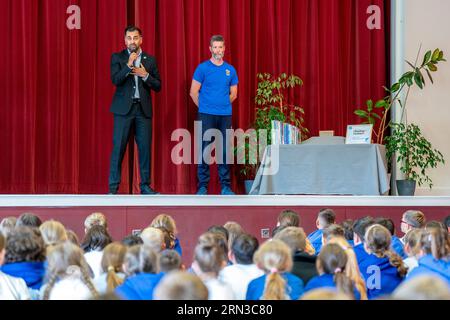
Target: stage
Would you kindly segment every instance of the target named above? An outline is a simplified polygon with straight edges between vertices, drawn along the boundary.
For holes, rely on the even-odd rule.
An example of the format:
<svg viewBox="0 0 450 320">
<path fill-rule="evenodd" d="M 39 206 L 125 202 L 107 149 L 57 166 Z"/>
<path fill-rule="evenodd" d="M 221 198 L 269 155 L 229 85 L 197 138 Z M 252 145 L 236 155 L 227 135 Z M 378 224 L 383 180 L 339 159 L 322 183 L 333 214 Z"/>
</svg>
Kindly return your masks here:
<svg viewBox="0 0 450 320">
<path fill-rule="evenodd" d="M 416 209 L 425 212 L 428 221 L 433 220 L 442 221 L 444 217 L 450 214 L 450 197 L 405 197 L 375 196 L 287 196 L 283 195 L 267 196 L 223 196 L 167 195 L 148 196 L 136 195 L 0 195 L 0 218 L 13 215 L 17 216 L 24 212 L 32 212 L 38 215 L 44 220 L 53 219 L 61 221 L 66 227 L 76 232 L 81 239 L 84 232 L 83 222 L 86 216 L 95 211 L 103 212 L 108 218 L 109 230 L 114 240 L 121 240 L 125 235 L 148 226 L 154 217 L 160 213 L 170 214 L 176 220 L 183 251 L 183 259 L 185 263 L 190 263 L 194 247 L 198 236 L 213 224 L 223 224 L 227 221 L 233 220 L 241 224 L 246 231 L 253 234 L 263 241 L 276 225 L 276 217 L 283 209 L 293 209 L 301 215 L 301 225 L 308 234 L 315 229 L 315 221 L 318 210 L 327 207 L 335 210 L 338 222 L 348 219 L 355 219 L 368 215 L 376 217 L 389 217 L 394 220 L 398 233 L 402 213 L 409 209 Z"/>
</svg>

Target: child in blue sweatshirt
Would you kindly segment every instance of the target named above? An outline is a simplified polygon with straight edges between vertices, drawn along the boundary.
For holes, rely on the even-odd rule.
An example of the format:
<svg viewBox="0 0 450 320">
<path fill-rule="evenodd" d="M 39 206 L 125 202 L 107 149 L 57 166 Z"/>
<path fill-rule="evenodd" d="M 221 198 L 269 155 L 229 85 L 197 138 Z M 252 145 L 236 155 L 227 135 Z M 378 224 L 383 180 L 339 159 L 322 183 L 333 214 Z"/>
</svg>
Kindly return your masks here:
<svg viewBox="0 0 450 320">
<path fill-rule="evenodd" d="M 408 274 L 407 279 L 409 279 L 424 274 L 433 274 L 439 276 L 448 283 L 450 288 L 450 238 L 448 232 L 440 228 L 432 228 L 422 232 L 420 244 L 421 246 L 420 256 L 417 267 L 415 268 Z"/>
<path fill-rule="evenodd" d="M 351 279 L 346 274 L 346 268 L 348 259 L 347 255 L 340 245 L 333 243 L 329 243 L 323 247 L 317 259 L 317 270 L 319 275 L 310 280 L 305 288 L 305 292 L 320 288 L 332 288 L 340 292 L 345 294 L 350 298 L 360 300 L 361 296 Z"/>
<path fill-rule="evenodd" d="M 323 229 L 330 225 L 335 223 L 336 216 L 335 212 L 331 209 L 321 209 L 318 214 L 318 216 L 316 220 L 316 224 L 317 230 L 312 233 L 308 235 L 308 238 L 315 250 L 315 254 L 318 255 L 320 251 L 323 244 L 322 243 Z"/>
<path fill-rule="evenodd" d="M 164 275 L 164 273 L 158 273 L 157 254 L 151 249 L 142 245 L 136 245 L 129 248 L 125 256 L 124 266 L 124 270 L 127 276 L 123 284 L 116 288 L 115 293 L 120 297 L 127 300 L 152 300 L 154 288 L 156 287 Z"/>
<path fill-rule="evenodd" d="M 304 284 L 302 280 L 289 272 L 292 268 L 293 263 L 290 249 L 285 243 L 280 240 L 272 240 L 264 243 L 256 252 L 254 257 L 254 261 L 257 266 L 265 272 L 265 275 L 255 279 L 250 282 L 247 289 L 246 300 L 297 300 L 303 293 Z"/>
<path fill-rule="evenodd" d="M 407 269 L 399 255 L 392 251 L 391 246 L 391 235 L 388 229 L 378 224 L 374 224 L 367 229 L 365 236 L 364 248 L 368 255 L 359 264 L 360 270 L 366 282 L 368 297 L 370 299 L 374 299 L 384 295 L 391 294 L 402 281 L 406 275 Z"/>
</svg>

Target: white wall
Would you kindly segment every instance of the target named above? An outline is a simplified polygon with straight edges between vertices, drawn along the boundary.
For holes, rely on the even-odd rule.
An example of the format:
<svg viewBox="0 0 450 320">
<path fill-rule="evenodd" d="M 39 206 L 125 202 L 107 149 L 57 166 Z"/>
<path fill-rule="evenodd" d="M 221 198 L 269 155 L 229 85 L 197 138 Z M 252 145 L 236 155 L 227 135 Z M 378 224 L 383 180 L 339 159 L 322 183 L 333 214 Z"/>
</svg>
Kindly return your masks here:
<svg viewBox="0 0 450 320">
<path fill-rule="evenodd" d="M 416 87 L 411 91 L 407 109 L 408 121 L 419 125 L 424 135 L 435 147 L 442 152 L 447 163 L 429 171 L 429 175 L 433 181 L 434 186 L 431 192 L 427 186 L 418 187 L 415 195 L 450 195 L 450 0 L 405 0 L 404 27 L 405 59 L 414 62 L 419 47 L 422 42 L 422 48 L 421 58 L 427 50 L 438 48 L 444 51 L 444 55 L 448 62 L 441 62 L 438 66 L 439 70 L 432 75 L 435 82 L 433 86 L 426 76 L 427 84 L 423 91 Z"/>
</svg>

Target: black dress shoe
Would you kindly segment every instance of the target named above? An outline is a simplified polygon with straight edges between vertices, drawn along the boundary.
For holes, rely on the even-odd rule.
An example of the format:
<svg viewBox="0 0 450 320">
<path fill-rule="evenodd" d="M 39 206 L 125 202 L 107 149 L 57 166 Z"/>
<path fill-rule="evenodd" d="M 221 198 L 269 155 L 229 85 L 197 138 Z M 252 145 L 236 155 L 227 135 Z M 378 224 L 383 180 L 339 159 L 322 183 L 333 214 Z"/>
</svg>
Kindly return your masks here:
<svg viewBox="0 0 450 320">
<path fill-rule="evenodd" d="M 141 194 L 148 195 L 155 195 L 160 194 L 154 190 L 150 187 L 148 186 L 142 186 L 141 189 Z"/>
<path fill-rule="evenodd" d="M 118 190 L 109 189 L 108 195 L 114 195 L 118 193 Z"/>
</svg>

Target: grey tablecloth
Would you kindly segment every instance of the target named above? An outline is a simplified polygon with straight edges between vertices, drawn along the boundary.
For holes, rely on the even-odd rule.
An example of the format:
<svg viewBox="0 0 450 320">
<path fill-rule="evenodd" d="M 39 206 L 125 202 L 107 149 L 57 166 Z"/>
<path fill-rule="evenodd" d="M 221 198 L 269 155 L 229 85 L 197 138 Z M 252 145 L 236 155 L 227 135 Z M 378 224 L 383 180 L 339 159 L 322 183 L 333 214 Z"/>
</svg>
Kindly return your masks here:
<svg viewBox="0 0 450 320">
<path fill-rule="evenodd" d="M 259 169 L 251 190 L 249 194 L 301 194 L 346 195 L 383 195 L 389 191 L 389 185 L 385 153 L 385 147 L 381 145 L 353 145 L 337 144 L 333 141 L 328 144 L 322 138 L 317 141 L 309 142 L 299 145 L 290 145 L 268 146 L 265 152 Z M 279 161 L 277 166 L 277 157 Z"/>
</svg>

